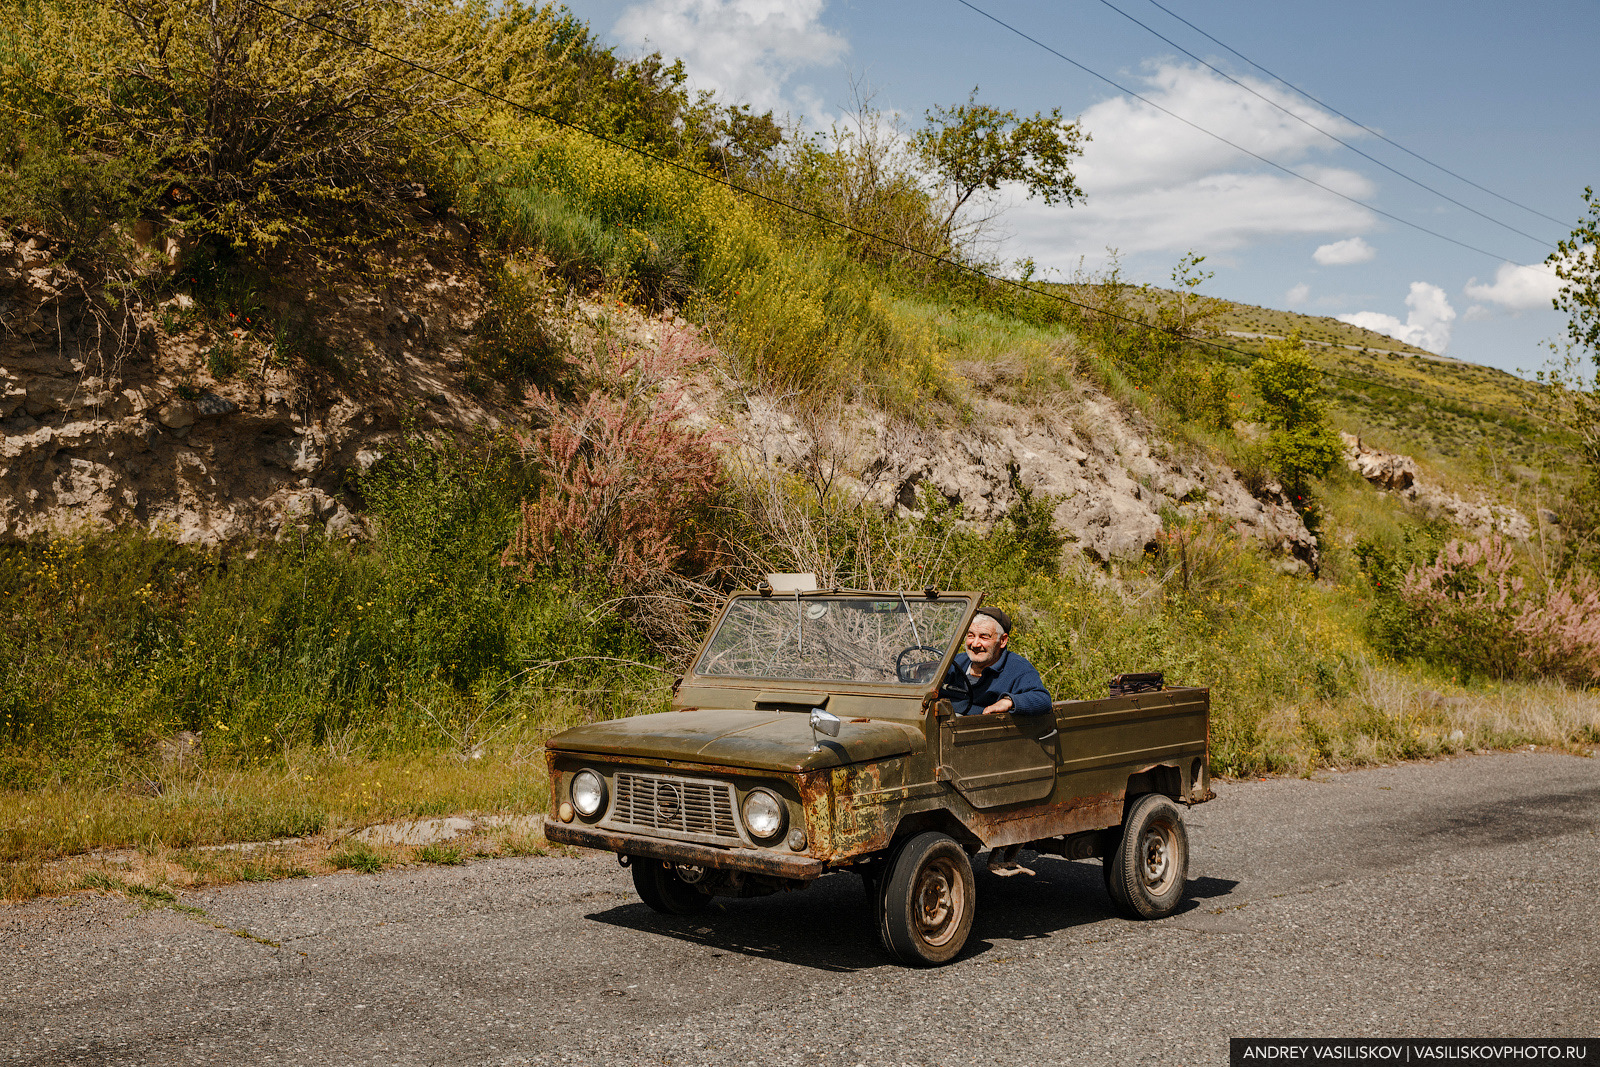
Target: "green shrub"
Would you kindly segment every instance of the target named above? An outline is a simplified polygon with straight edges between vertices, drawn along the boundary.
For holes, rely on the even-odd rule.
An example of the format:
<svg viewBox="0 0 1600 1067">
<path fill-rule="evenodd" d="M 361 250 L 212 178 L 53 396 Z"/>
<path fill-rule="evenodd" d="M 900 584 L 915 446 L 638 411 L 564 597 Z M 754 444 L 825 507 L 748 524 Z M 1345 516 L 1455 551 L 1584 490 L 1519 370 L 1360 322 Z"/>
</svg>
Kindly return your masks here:
<svg viewBox="0 0 1600 1067">
<path fill-rule="evenodd" d="M 1376 545 L 1362 545 L 1358 552 L 1378 594 L 1367 621 L 1375 643 L 1397 657 L 1418 658 L 1463 675 L 1500 679 L 1554 678 L 1576 686 L 1600 685 L 1600 586 L 1586 571 L 1574 571 L 1557 580 L 1531 584 L 1518 576 L 1514 552 L 1499 537 L 1491 537 L 1472 542 L 1451 540 L 1420 553 L 1409 537 L 1403 553 L 1386 553 Z"/>
<path fill-rule="evenodd" d="M 487 278 L 489 305 L 478 321 L 469 355 L 475 372 L 487 379 L 503 383 L 513 395 L 530 383 L 547 385 L 564 371 L 567 361 L 566 341 L 552 325 L 556 308 L 540 277 L 531 269 L 512 260 L 501 263 Z"/>
<path fill-rule="evenodd" d="M 0 100 L 28 122 L 6 139 L 12 165 L 25 177 L 42 166 L 53 175 L 86 177 L 62 192 L 48 182 L 33 184 L 35 208 L 70 221 L 88 212 L 83 232 L 137 213 L 224 246 L 264 248 L 291 238 L 327 245 L 358 245 L 408 219 L 402 188 L 427 174 L 438 144 L 472 137 L 483 99 L 444 79 L 417 77 L 416 68 L 439 69 L 532 104 L 550 98 L 562 53 L 552 46 L 570 16 L 556 9 L 441 0 L 316 3 L 312 0 L 284 0 L 272 6 L 239 0 L 26 0 L 0 7 Z M 322 33 L 314 22 L 332 18 L 339 34 Z"/>
<path fill-rule="evenodd" d="M 231 335 L 226 335 L 217 340 L 206 353 L 206 369 L 216 381 L 223 381 L 238 373 L 244 366 L 244 353 Z"/>
<path fill-rule="evenodd" d="M 1268 342 L 1266 356 L 1251 366 L 1250 378 L 1260 398 L 1257 415 L 1270 429 L 1265 452 L 1286 491 L 1299 502 L 1309 497 L 1311 483 L 1325 476 L 1343 456 L 1342 444 L 1328 419 L 1327 404 L 1321 388 L 1321 373 L 1312 362 L 1297 333 L 1286 340 Z"/>
<path fill-rule="evenodd" d="M 0 218 L 30 227 L 60 241 L 60 257 L 93 267 L 126 259 L 131 251 L 125 229 L 156 196 L 155 156 L 144 146 L 129 146 L 119 154 L 105 151 L 50 123 L 28 123 L 24 118 L 0 138 Z"/>
<path fill-rule="evenodd" d="M 319 533 L 241 552 L 198 549 L 134 532 L 0 546 L 0 741 L 0 785 L 20 785 L 64 777 L 129 774 L 156 758 L 155 741 L 183 729 L 201 734 L 205 761 L 253 763 L 275 759 L 288 747 L 338 742 L 380 752 L 469 747 L 528 709 L 549 703 L 543 689 L 553 684 L 611 692 L 596 707 L 632 708 L 642 669 L 616 664 L 649 658 L 650 650 L 619 616 L 590 609 L 606 596 L 560 581 L 520 582 L 500 564 L 524 486 L 508 450 L 464 450 L 416 441 L 400 449 L 363 481 L 374 541 L 354 548 L 328 542 Z M 562 665 L 531 673 L 529 669 L 552 660 Z"/>
</svg>

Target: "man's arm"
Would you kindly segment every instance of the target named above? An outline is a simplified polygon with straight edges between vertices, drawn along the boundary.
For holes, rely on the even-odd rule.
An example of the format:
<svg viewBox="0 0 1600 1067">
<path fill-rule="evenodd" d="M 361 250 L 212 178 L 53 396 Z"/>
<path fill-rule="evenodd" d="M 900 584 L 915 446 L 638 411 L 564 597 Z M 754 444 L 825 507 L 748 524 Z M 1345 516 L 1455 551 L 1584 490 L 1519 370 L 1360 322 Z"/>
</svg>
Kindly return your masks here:
<svg viewBox="0 0 1600 1067">
<path fill-rule="evenodd" d="M 999 711 L 1007 710 L 1016 715 L 1031 715 L 1049 712 L 1052 706 L 1051 696 L 1045 688 L 1037 671 L 1026 659 L 1013 653 L 1001 682 L 1007 695 L 985 710 Z"/>
</svg>

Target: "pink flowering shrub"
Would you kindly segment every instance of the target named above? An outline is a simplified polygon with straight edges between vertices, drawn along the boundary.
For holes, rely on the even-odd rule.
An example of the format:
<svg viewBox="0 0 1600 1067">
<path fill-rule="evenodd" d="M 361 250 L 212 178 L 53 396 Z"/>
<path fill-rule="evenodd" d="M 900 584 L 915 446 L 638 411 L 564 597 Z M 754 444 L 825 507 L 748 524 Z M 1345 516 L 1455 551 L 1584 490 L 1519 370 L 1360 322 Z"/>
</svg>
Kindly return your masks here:
<svg viewBox="0 0 1600 1067">
<path fill-rule="evenodd" d="M 1399 596 L 1410 612 L 1418 648 L 1424 656 L 1496 678 L 1552 677 L 1580 687 L 1600 683 L 1600 584 L 1587 572 L 1578 572 L 1535 589 L 1513 573 L 1514 553 L 1501 537 L 1493 536 L 1474 542 L 1450 541 L 1430 564 L 1413 566 L 1400 583 Z"/>
<path fill-rule="evenodd" d="M 724 485 L 717 452 L 718 434 L 686 423 L 692 409 L 686 395 L 685 376 L 710 358 L 713 351 L 688 330 L 674 330 L 655 348 L 632 347 L 611 339 L 594 344 L 579 367 L 589 394 L 576 403 L 563 403 L 556 393 L 530 388 L 528 402 L 544 428 L 520 440 L 526 456 L 537 465 L 542 482 L 537 497 L 522 504 L 520 525 L 502 560 L 529 576 L 543 566 L 567 565 L 617 584 L 646 584 L 665 575 L 686 551 L 701 547 L 698 536 L 707 507 Z"/>
</svg>

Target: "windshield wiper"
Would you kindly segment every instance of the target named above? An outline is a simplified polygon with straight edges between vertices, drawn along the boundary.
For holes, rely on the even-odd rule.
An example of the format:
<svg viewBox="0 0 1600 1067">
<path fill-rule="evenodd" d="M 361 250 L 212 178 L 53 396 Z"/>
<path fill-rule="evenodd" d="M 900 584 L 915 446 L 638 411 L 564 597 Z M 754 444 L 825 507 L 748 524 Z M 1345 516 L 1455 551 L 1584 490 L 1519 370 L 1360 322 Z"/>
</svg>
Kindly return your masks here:
<svg viewBox="0 0 1600 1067">
<path fill-rule="evenodd" d="M 803 659 L 804 655 L 803 632 L 803 617 L 804 613 L 801 606 L 801 595 L 798 589 L 794 591 L 796 611 L 796 623 L 797 655 Z"/>
<path fill-rule="evenodd" d="M 900 590 L 899 595 L 903 610 L 906 612 L 909 621 L 913 630 L 914 643 L 919 646 L 923 644 L 920 637 L 914 614 L 910 610 L 904 592 Z"/>
</svg>

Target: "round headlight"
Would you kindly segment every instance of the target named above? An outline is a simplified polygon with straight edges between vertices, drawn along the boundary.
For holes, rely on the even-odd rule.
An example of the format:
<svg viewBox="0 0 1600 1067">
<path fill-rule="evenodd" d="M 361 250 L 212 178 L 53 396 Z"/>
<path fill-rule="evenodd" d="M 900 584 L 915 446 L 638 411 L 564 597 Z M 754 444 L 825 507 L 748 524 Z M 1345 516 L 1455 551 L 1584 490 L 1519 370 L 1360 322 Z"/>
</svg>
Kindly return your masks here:
<svg viewBox="0 0 1600 1067">
<path fill-rule="evenodd" d="M 786 813 L 784 804 L 775 794 L 763 789 L 750 791 L 743 802 L 742 811 L 745 824 L 751 835 L 758 840 L 767 841 L 778 837 L 783 833 L 786 823 Z"/>
<path fill-rule="evenodd" d="M 572 802 L 579 814 L 588 817 L 600 811 L 604 803 L 606 793 L 604 779 L 592 769 L 583 769 L 573 776 L 570 789 Z"/>
</svg>

